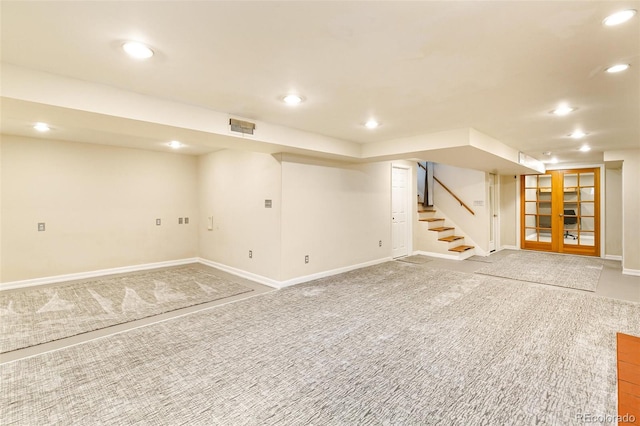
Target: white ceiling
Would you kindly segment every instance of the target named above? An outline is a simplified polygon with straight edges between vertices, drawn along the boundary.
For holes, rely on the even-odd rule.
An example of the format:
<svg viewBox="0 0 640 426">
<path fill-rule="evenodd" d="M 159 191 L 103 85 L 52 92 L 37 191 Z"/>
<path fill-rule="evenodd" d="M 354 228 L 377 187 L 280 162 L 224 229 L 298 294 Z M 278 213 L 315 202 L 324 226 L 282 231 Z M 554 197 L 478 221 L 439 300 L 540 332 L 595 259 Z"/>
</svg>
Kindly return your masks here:
<svg viewBox="0 0 640 426">
<path fill-rule="evenodd" d="M 159 98 L 363 144 L 470 127 L 543 161 L 542 151 L 551 151 L 563 162 L 602 162 L 602 151 L 640 147 L 640 17 L 612 29 L 602 25 L 602 20 L 612 12 L 629 8 L 640 9 L 640 1 L 519 1 L 365 2 L 345 1 L 289 2 L 91 1 L 1 1 L 1 62 L 109 86 Z M 65 139 L 95 142 L 118 134 L 118 125 L 91 133 L 84 122 L 65 127 Z M 148 43 L 157 54 L 144 63 L 130 60 L 119 47 L 128 38 Z M 3 106 L 3 133 L 27 134 L 31 130 L 7 112 Z M 303 95 L 307 101 L 295 108 L 284 105 L 279 99 L 292 90 Z M 555 117 L 548 112 L 562 101 L 579 108 L 567 117 Z M 622 62 L 633 65 L 627 72 L 614 75 L 604 73 L 605 67 Z M 214 145 L 196 139 L 193 154 L 215 149 Z M 578 127 L 589 133 L 583 141 L 572 140 L 567 135 Z M 371 116 L 383 124 L 373 131 L 361 126 Z M 593 148 L 588 154 L 577 151 L 585 141 Z M 147 144 L 153 145 L 153 131 L 149 131 Z M 27 118 L 23 111 L 14 117 Z"/>
</svg>

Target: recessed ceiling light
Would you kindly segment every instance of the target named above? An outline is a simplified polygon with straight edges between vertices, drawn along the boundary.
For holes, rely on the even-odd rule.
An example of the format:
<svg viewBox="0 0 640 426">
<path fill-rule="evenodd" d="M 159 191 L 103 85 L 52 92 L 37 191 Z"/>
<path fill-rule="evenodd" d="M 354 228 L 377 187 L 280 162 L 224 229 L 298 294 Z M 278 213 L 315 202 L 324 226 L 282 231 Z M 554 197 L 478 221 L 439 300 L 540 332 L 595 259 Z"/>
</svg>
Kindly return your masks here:
<svg viewBox="0 0 640 426">
<path fill-rule="evenodd" d="M 50 130 L 51 130 L 48 124 L 42 122 L 38 122 L 32 127 L 36 130 L 40 132 L 46 132 Z"/>
<path fill-rule="evenodd" d="M 377 128 L 380 124 L 374 119 L 370 119 L 365 123 L 365 127 L 370 128 L 368 129 L 373 129 Z"/>
<path fill-rule="evenodd" d="M 560 105 L 555 109 L 550 112 L 555 115 L 562 116 L 566 115 L 576 110 L 577 108 L 572 107 L 562 104 L 564 105 Z"/>
<path fill-rule="evenodd" d="M 587 135 L 586 134 L 586 133 L 581 130 L 576 130 L 569 135 L 571 138 L 578 139 L 582 138 Z"/>
<path fill-rule="evenodd" d="M 611 73 L 616 73 L 621 72 L 626 70 L 631 66 L 628 64 L 616 64 L 606 69 L 606 72 Z"/>
<path fill-rule="evenodd" d="M 580 149 L 581 152 L 587 152 L 591 150 L 591 148 L 587 145 L 583 145 Z"/>
<path fill-rule="evenodd" d="M 633 17 L 636 13 L 636 10 L 632 9 L 620 11 L 608 16 L 603 21 L 604 26 L 613 26 L 618 25 L 627 21 Z"/>
<path fill-rule="evenodd" d="M 169 146 L 174 149 L 177 149 L 182 147 L 183 145 L 181 142 L 177 141 L 174 140 L 174 141 L 169 142 L 168 145 Z"/>
<path fill-rule="evenodd" d="M 130 56 L 135 59 L 147 59 L 153 56 L 154 54 L 153 50 L 147 46 L 141 43 L 137 42 L 125 42 L 122 47 L 125 52 Z"/>
<path fill-rule="evenodd" d="M 303 99 L 301 96 L 294 94 L 291 94 L 287 95 L 282 98 L 283 102 L 284 102 L 289 105 L 297 105 L 301 103 L 302 103 Z"/>
<path fill-rule="evenodd" d="M 552 155 L 551 154 L 551 151 L 545 151 L 544 150 L 543 155 L 548 156 Z"/>
</svg>

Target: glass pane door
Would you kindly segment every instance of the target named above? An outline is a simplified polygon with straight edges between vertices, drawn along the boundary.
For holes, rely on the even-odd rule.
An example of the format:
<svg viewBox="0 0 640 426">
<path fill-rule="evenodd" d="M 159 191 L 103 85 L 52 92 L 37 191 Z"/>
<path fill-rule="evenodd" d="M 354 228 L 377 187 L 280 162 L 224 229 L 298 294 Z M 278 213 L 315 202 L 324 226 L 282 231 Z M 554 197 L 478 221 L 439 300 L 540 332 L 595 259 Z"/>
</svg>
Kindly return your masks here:
<svg viewBox="0 0 640 426">
<path fill-rule="evenodd" d="M 523 183 L 524 203 L 524 214 L 522 238 L 524 248 L 539 250 L 551 250 L 552 234 L 552 196 L 553 192 L 551 175 L 529 175 L 524 177 Z"/>
<path fill-rule="evenodd" d="M 598 255 L 599 240 L 598 223 L 599 210 L 598 195 L 599 169 L 585 169 L 581 170 L 562 171 L 563 183 L 563 209 L 561 213 L 563 218 L 563 229 L 562 252 L 580 254 Z"/>
<path fill-rule="evenodd" d="M 527 249 L 599 256 L 599 169 L 554 170 L 543 175 L 527 175 L 522 177 L 521 186 L 522 199 L 521 204 L 522 213 L 521 220 L 521 247 Z"/>
</svg>

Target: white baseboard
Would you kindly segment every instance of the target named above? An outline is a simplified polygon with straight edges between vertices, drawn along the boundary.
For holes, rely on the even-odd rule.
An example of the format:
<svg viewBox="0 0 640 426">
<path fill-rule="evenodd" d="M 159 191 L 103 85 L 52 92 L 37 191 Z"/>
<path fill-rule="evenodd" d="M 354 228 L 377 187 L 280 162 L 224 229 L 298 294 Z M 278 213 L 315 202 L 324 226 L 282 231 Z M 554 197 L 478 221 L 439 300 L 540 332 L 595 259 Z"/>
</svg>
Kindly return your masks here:
<svg viewBox="0 0 640 426">
<path fill-rule="evenodd" d="M 254 281 L 275 288 L 279 289 L 306 282 L 366 267 L 393 260 L 389 257 L 379 259 L 354 265 L 343 267 L 304 276 L 298 277 L 283 281 L 279 281 L 256 274 L 252 273 L 213 261 L 201 258 L 198 261 L 202 264 L 216 268 L 234 275 Z"/>
<path fill-rule="evenodd" d="M 252 273 L 239 269 L 223 264 L 206 259 L 202 258 L 198 258 L 198 262 L 207 266 L 209 266 L 249 280 L 262 284 L 275 288 L 281 288 L 280 282 L 257 274 Z"/>
<path fill-rule="evenodd" d="M 622 261 L 622 256 L 620 255 L 606 255 L 605 254 L 604 259 L 609 260 Z"/>
<path fill-rule="evenodd" d="M 640 270 L 636 269 L 623 268 L 622 273 L 622 274 L 627 275 L 636 276 L 640 276 Z"/>
<path fill-rule="evenodd" d="M 137 265 L 98 270 L 86 272 L 61 275 L 25 280 L 2 283 L 0 283 L 0 291 L 54 283 L 91 278 L 108 275 L 140 271 L 165 267 L 176 266 L 199 262 L 199 258 L 187 258 L 178 260 L 159 262 Z"/>
<path fill-rule="evenodd" d="M 309 275 L 295 278 L 281 282 L 281 288 L 290 286 L 314 280 L 327 277 L 354 270 L 387 262 L 394 260 L 390 257 L 386 257 L 354 265 L 338 268 Z"/>
<path fill-rule="evenodd" d="M 497 251 L 500 251 L 505 249 L 514 250 L 520 250 L 520 248 L 514 245 L 505 245 L 501 246 L 500 250 Z"/>
<path fill-rule="evenodd" d="M 33 279 L 0 283 L 0 291 L 76 280 L 92 278 L 109 275 L 147 270 L 159 268 L 183 265 L 193 263 L 199 263 L 216 268 L 234 275 L 254 281 L 278 289 L 317 279 L 326 277 L 357 269 L 382 263 L 393 260 L 389 257 L 349 266 L 348 266 L 295 278 L 283 281 L 279 281 L 202 258 L 190 258 L 177 260 L 121 267 L 69 274 L 45 277 Z"/>
<path fill-rule="evenodd" d="M 433 252 L 422 251 L 418 250 L 413 252 L 414 255 L 422 255 L 432 257 L 445 259 L 452 260 L 460 260 L 460 257 L 457 255 L 449 254 L 445 254 Z"/>
</svg>

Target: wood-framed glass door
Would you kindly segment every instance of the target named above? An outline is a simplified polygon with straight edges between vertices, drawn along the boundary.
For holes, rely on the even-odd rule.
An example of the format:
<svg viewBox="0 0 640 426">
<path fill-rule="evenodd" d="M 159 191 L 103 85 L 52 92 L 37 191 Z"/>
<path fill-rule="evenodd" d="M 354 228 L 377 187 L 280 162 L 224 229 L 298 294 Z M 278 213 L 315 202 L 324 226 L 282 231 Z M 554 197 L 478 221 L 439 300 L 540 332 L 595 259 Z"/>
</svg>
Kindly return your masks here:
<svg viewBox="0 0 640 426">
<path fill-rule="evenodd" d="M 600 169 L 596 168 L 582 169 L 554 170 L 540 175 L 525 175 L 521 177 L 521 247 L 526 249 L 595 256 L 600 255 Z"/>
</svg>

